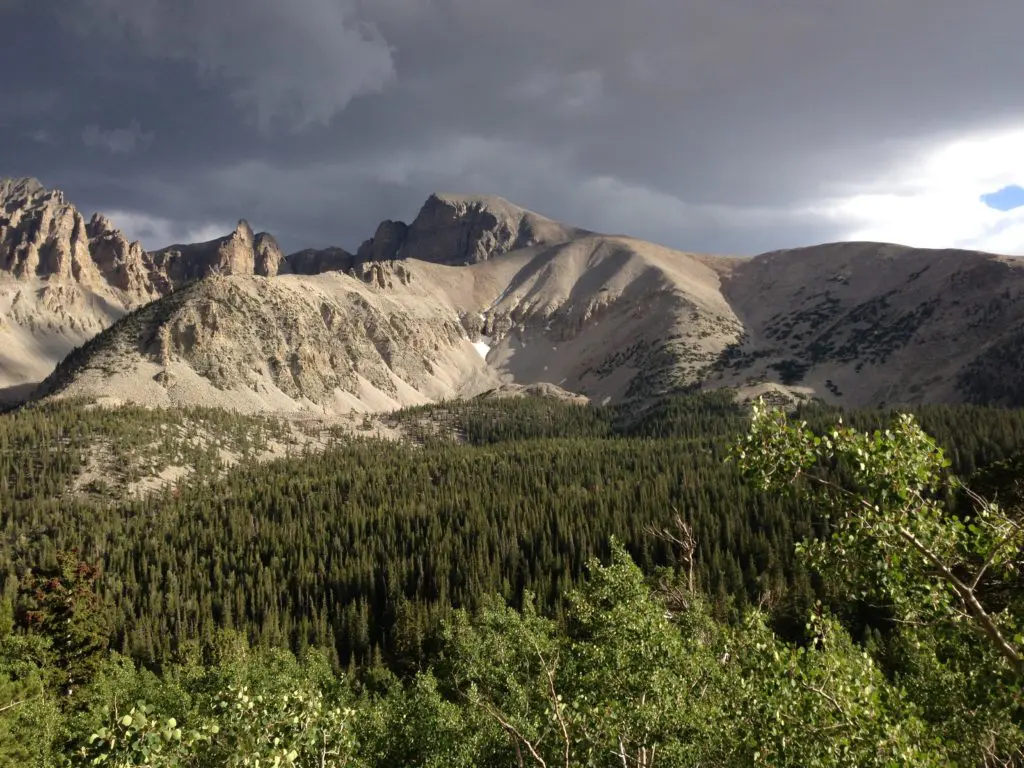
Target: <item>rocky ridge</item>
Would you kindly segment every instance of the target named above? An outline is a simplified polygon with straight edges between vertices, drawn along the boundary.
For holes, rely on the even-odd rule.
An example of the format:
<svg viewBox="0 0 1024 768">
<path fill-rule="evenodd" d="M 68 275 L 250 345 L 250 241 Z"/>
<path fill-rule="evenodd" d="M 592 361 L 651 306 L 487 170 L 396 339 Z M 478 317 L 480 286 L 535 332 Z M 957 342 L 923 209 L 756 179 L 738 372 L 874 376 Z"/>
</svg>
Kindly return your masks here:
<svg viewBox="0 0 1024 768">
<path fill-rule="evenodd" d="M 75 282 L 85 288 L 98 289 L 111 288 L 123 291 L 129 300 L 146 301 L 158 295 L 152 280 L 153 264 L 138 242 L 130 242 L 104 217 L 97 214 L 88 222 L 65 198 L 62 192 L 46 190 L 36 179 L 0 179 L 0 273 L 20 280 L 47 279 Z"/>
<path fill-rule="evenodd" d="M 411 225 L 387 219 L 379 225 L 373 237 L 363 243 L 356 253 L 361 261 L 381 261 L 410 258 L 433 263 L 457 266 L 477 263 L 520 248 L 563 243 L 587 233 L 582 230 L 564 225 L 515 205 L 497 196 L 471 196 L 434 193 L 428 198 Z"/>
<path fill-rule="evenodd" d="M 389 271 L 381 265 L 372 265 L 359 278 L 336 272 L 313 276 L 284 275 L 273 279 L 248 276 L 215 276 L 189 285 L 131 314 L 67 357 L 41 386 L 40 395 L 56 392 L 167 405 L 203 402 L 248 411 L 310 411 L 322 413 L 386 409 L 469 393 L 497 384 L 497 378 L 469 342 L 454 309 L 415 285 L 402 264 Z"/>
<path fill-rule="evenodd" d="M 0 274 L 16 279 L 42 279 L 58 281 L 73 281 L 86 288 L 120 290 L 136 305 L 166 294 L 189 282 L 214 274 L 242 274 L 272 276 L 278 274 L 285 260 L 277 241 L 267 232 L 255 233 L 243 219 L 229 235 L 206 242 L 171 246 L 147 253 L 138 241 L 130 241 L 104 216 L 96 214 L 87 222 L 79 211 L 57 190 L 48 190 L 34 178 L 0 179 Z"/>
<path fill-rule="evenodd" d="M 451 266 L 471 265 L 523 248 L 551 246 L 591 234 L 584 230 L 562 224 L 520 207 L 500 197 L 483 195 L 459 195 L 435 193 L 430 195 L 411 224 L 389 219 L 381 221 L 372 237 L 362 242 L 354 254 L 340 248 L 306 249 L 289 255 L 286 260 L 291 270 L 298 274 L 313 274 L 334 270 L 348 270 L 367 263 L 410 259 Z"/>
<path fill-rule="evenodd" d="M 188 283 L 212 275 L 252 275 L 271 277 L 277 275 L 285 258 L 276 240 L 267 232 L 255 233 L 246 220 L 240 220 L 234 230 L 227 236 L 196 244 L 177 244 L 152 252 L 151 257 L 162 296 Z"/>
<path fill-rule="evenodd" d="M 1023 259 L 955 249 L 919 249 L 884 243 L 848 242 L 771 252 L 739 263 L 722 285 L 724 295 L 744 323 L 743 339 L 725 349 L 706 385 L 743 387 L 774 381 L 829 401 L 857 406 L 963 402 L 1024 407 L 1024 263 Z"/>
<path fill-rule="evenodd" d="M 138 241 L 129 241 L 106 217 L 96 213 L 87 221 L 59 190 L 48 190 L 36 179 L 0 179 L 0 404 L 24 397 L 66 354 L 131 311 L 194 281 L 213 274 L 277 275 L 284 257 L 272 235 L 254 232 L 244 220 L 230 235 L 204 243 L 171 247 L 148 253 Z"/>
<path fill-rule="evenodd" d="M 602 403 L 648 398 L 683 388 L 735 388 L 743 399 L 763 393 L 787 402 L 815 397 L 850 406 L 956 401 L 1024 406 L 1024 261 L 977 252 L 915 249 L 879 243 L 836 243 L 737 259 L 685 253 L 626 237 L 601 235 L 562 225 L 495 197 L 431 195 L 411 225 L 387 219 L 354 254 L 339 248 L 300 251 L 284 258 L 271 235 L 254 233 L 244 221 L 228 237 L 146 253 L 126 242 L 102 216 L 85 223 L 60 195 L 33 183 L 6 184 L 0 280 L 0 374 L 23 382 L 52 370 L 54 354 L 85 342 L 46 383 L 45 392 L 166 403 L 212 402 L 250 410 L 375 410 L 498 388 L 557 388 Z"/>
</svg>

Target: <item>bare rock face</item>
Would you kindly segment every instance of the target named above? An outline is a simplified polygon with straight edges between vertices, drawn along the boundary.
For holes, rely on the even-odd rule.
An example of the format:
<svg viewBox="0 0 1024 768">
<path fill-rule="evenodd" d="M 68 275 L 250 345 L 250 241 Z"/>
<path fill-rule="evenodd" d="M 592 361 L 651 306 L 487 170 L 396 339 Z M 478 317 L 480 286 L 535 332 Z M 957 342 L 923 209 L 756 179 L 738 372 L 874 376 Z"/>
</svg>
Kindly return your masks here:
<svg viewBox="0 0 1024 768">
<path fill-rule="evenodd" d="M 362 265 L 412 259 L 452 266 L 475 264 L 519 248 L 560 244 L 591 233 L 564 225 L 524 209 L 496 196 L 463 196 L 433 193 L 428 199 L 411 225 L 388 218 L 379 224 L 373 236 L 362 243 L 354 255 L 340 248 L 308 249 L 287 256 L 287 270 L 297 274 L 312 275 L 330 271 L 346 271 L 360 269 Z"/>
<path fill-rule="evenodd" d="M 68 356 L 42 385 L 38 394 L 61 392 L 90 396 L 108 394 L 141 402 L 223 404 L 243 410 L 282 410 L 309 409 L 319 412 L 390 408 L 454 395 L 459 384 L 477 377 L 488 389 L 499 383 L 467 341 L 454 312 L 431 294 L 414 290 L 398 297 L 342 273 L 309 277 L 291 275 L 272 280 L 248 276 L 216 277 L 189 285 L 123 319 Z"/>
<path fill-rule="evenodd" d="M 233 232 L 222 238 L 203 243 L 171 246 L 148 254 L 139 242 L 130 241 L 104 216 L 96 214 L 87 222 L 74 206 L 66 201 L 62 192 L 45 188 L 35 179 L 0 179 L 0 271 L 19 279 L 70 280 L 88 289 L 103 290 L 110 288 L 124 292 L 128 305 L 135 305 L 166 294 L 187 282 L 213 274 L 251 274 L 274 277 L 281 269 L 284 257 L 276 240 L 267 233 L 255 234 L 247 222 L 241 220 Z"/>
<path fill-rule="evenodd" d="M 358 277 L 364 282 L 382 289 L 394 288 L 396 281 L 402 285 L 409 285 L 412 281 L 412 273 L 402 264 L 393 260 L 384 262 L 371 262 L 359 264 L 350 271 L 352 275 Z"/>
<path fill-rule="evenodd" d="M 106 217 L 96 214 L 88 221 L 57 191 L 50 191 L 34 179 L 0 179 L 0 401 L 6 392 L 28 393 L 64 356 L 132 310 L 172 292 L 188 282 L 214 274 L 277 275 L 285 261 L 276 240 L 266 233 L 255 234 L 244 221 L 230 235 L 210 242 L 146 252 L 139 242 L 129 241 Z"/>
<path fill-rule="evenodd" d="M 233 232 L 224 237 L 201 243 L 173 245 L 151 253 L 154 269 L 160 275 L 162 294 L 190 282 L 212 275 L 256 275 L 270 277 L 277 275 L 284 257 L 275 239 L 267 233 L 255 234 L 246 220 L 241 220 Z"/>
<path fill-rule="evenodd" d="M 287 267 L 284 256 L 275 238 L 268 233 L 262 232 L 255 235 L 253 243 L 253 248 L 255 252 L 254 268 L 255 274 L 270 277 L 277 275 L 282 271 L 282 266 Z"/>
<path fill-rule="evenodd" d="M 413 222 L 396 254 L 398 258 L 411 258 L 447 265 L 462 265 L 478 263 L 507 252 L 524 247 L 562 243 L 585 234 L 582 230 L 563 225 L 515 205 L 500 197 L 488 196 L 465 196 L 433 194 L 428 199 Z"/>
<path fill-rule="evenodd" d="M 357 252 L 357 256 L 360 261 L 386 261 L 395 259 L 400 249 L 408 236 L 409 226 L 402 222 L 388 219 L 382 222 L 378 227 L 373 237 L 362 244 Z"/>
<path fill-rule="evenodd" d="M 85 221 L 75 208 L 67 202 L 60 191 L 48 191 L 35 179 L 0 180 L 0 269 L 22 279 L 53 277 L 75 280 L 87 284 L 97 284 L 100 279 L 99 272 L 92 260 Z"/>
<path fill-rule="evenodd" d="M 154 269 L 151 257 L 144 250 L 138 241 L 128 241 L 120 231 L 115 228 L 108 218 L 96 213 L 86 226 L 86 230 L 93 261 L 107 283 L 113 287 L 126 292 L 142 301 L 150 300 L 159 296 L 158 283 L 154 281 Z"/>
<path fill-rule="evenodd" d="M 342 248 L 332 247 L 323 249 L 306 249 L 289 255 L 282 266 L 281 272 L 288 272 L 299 275 L 314 275 L 334 271 L 346 271 L 353 268 L 357 263 L 357 257 Z"/>
</svg>

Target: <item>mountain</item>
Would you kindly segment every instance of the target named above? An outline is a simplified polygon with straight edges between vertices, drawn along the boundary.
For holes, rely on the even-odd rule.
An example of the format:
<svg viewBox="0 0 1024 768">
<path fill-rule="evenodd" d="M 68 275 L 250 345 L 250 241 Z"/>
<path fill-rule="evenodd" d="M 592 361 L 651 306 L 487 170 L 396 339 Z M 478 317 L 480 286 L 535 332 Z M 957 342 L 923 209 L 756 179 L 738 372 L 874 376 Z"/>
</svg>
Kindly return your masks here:
<svg viewBox="0 0 1024 768">
<path fill-rule="evenodd" d="M 625 238 L 589 235 L 554 246 L 534 245 L 460 267 L 413 259 L 366 263 L 319 275 L 282 275 L 268 281 L 250 277 L 205 280 L 158 301 L 122 321 L 61 364 L 42 391 L 160 403 L 218 403 L 246 410 L 292 410 L 302 407 L 325 413 L 381 409 L 482 392 L 506 384 L 548 383 L 600 402 L 614 402 L 694 384 L 728 344 L 737 342 L 743 329 L 719 291 L 719 271 L 729 264 Z"/>
<path fill-rule="evenodd" d="M 662 393 L 679 387 L 700 384 L 703 370 L 715 361 L 725 347 L 739 340 L 743 327 L 720 293 L 720 281 L 732 261 L 675 251 L 631 238 L 587 235 L 559 245 L 525 248 L 463 269 L 477 281 L 500 287 L 466 308 L 467 313 L 480 312 L 480 335 L 490 348 L 487 359 L 508 380 L 519 383 L 549 382 L 603 403 Z"/>
<path fill-rule="evenodd" d="M 742 342 L 728 347 L 706 384 L 710 386 L 742 386 L 750 382 L 775 381 L 837 403 L 854 406 L 966 402 L 1013 406 L 1024 404 L 1024 260 L 972 251 L 918 249 L 882 243 L 847 242 L 773 252 L 738 262 L 723 282 L 723 295 L 744 325 Z"/>
<path fill-rule="evenodd" d="M 147 253 L 121 237 L 101 216 L 86 225 L 61 196 L 25 182 L 3 188 L 10 199 L 1 255 L 9 284 L 21 287 L 0 305 L 10 338 L 56 332 L 60 344 L 4 345 L 0 360 L 4 376 L 41 377 L 76 343 L 85 345 L 65 359 L 39 392 L 157 403 L 213 403 L 253 411 L 307 410 L 322 413 L 380 409 L 496 390 L 547 384 L 603 404 L 648 398 L 682 388 L 735 388 L 741 396 L 816 397 L 851 407 L 946 402 L 1024 405 L 1024 261 L 972 251 L 916 249 L 881 243 L 837 243 L 773 252 L 747 259 L 685 253 L 624 236 L 603 235 L 564 225 L 495 197 L 432 194 L 411 224 L 386 219 L 355 254 L 340 248 L 299 251 L 284 258 L 271 235 L 254 233 L 244 221 L 226 238 Z M 26 280 L 38 282 L 38 292 L 26 291 Z"/>
<path fill-rule="evenodd" d="M 126 317 L 66 358 L 40 387 L 40 396 L 54 392 L 100 398 L 108 402 L 131 401 L 157 405 L 215 405 L 246 412 L 310 410 L 319 413 L 342 413 L 354 410 L 384 410 L 486 391 L 500 382 L 468 339 L 459 317 L 429 272 L 415 277 L 403 264 L 363 266 L 356 277 L 336 271 L 313 276 L 283 275 L 272 279 L 250 275 L 216 276 L 190 284 Z"/>
<path fill-rule="evenodd" d="M 223 237 L 201 243 L 173 245 L 150 253 L 154 274 L 163 296 L 187 283 L 212 275 L 253 275 L 272 277 L 278 274 L 284 257 L 276 240 L 266 232 L 254 233 L 247 221 L 241 219 L 233 232 Z"/>
<path fill-rule="evenodd" d="M 428 199 L 411 225 L 406 228 L 399 223 L 385 222 L 370 243 L 377 259 L 409 258 L 450 265 L 460 265 L 477 263 L 519 248 L 568 242 L 591 233 L 564 225 L 515 205 L 498 196 L 466 196 L 446 194 L 433 194 Z"/>
<path fill-rule="evenodd" d="M 209 274 L 276 274 L 284 258 L 275 240 L 266 233 L 255 234 L 244 221 L 228 236 L 206 243 L 171 247 L 149 253 L 137 242 L 130 241 L 105 217 L 97 214 L 88 220 L 57 190 L 48 190 L 36 179 L 0 179 L 0 404 L 22 399 L 73 349 L 83 344 L 130 311 Z"/>
<path fill-rule="evenodd" d="M 128 242 L 104 217 L 94 216 L 89 222 L 57 191 L 48 191 L 35 179 L 0 180 L 0 403 L 23 398 L 70 351 L 94 336 L 131 309 L 159 295 L 152 281 L 146 255 L 139 244 Z"/>
<path fill-rule="evenodd" d="M 334 269 L 348 270 L 359 264 L 409 259 L 453 266 L 471 265 L 521 248 L 564 243 L 593 233 L 562 224 L 520 207 L 499 196 L 436 194 L 430 195 L 411 224 L 388 219 L 379 224 L 373 236 L 362 243 L 354 255 L 340 248 L 308 249 L 289 255 L 287 260 L 292 270 L 300 274 L 313 274 Z"/>
</svg>

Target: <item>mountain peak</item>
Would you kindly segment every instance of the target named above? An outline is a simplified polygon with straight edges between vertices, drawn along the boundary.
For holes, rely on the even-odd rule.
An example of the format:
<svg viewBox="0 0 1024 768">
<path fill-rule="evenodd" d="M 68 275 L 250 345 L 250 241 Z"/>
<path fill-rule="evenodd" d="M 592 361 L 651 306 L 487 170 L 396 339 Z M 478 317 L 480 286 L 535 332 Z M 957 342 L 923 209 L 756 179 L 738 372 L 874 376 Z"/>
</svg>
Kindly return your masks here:
<svg viewBox="0 0 1024 768">
<path fill-rule="evenodd" d="M 408 235 L 398 254 L 400 258 L 412 258 L 438 263 L 454 265 L 476 263 L 521 248 L 562 243 L 586 233 L 582 230 L 559 223 L 521 207 L 499 196 L 434 193 L 429 196 L 409 229 Z"/>
<path fill-rule="evenodd" d="M 0 198 L 4 198 L 29 197 L 47 193 L 47 189 L 38 179 L 31 177 L 22 177 L 18 178 L 4 178 L 0 179 Z"/>
<path fill-rule="evenodd" d="M 395 259 L 413 259 L 448 265 L 465 265 L 480 262 L 516 249 L 533 246 L 559 244 L 588 233 L 582 230 L 564 225 L 532 212 L 501 197 L 492 195 L 435 192 L 429 195 L 411 224 L 390 220 L 382 221 L 373 237 L 365 241 L 358 250 L 358 259 L 362 261 L 381 261 Z"/>
<path fill-rule="evenodd" d="M 25 178 L 0 180 L 0 270 L 8 272 L 15 277 L 23 280 L 54 277 L 76 281 L 89 286 L 101 283 L 102 279 L 90 253 L 86 224 L 79 211 L 65 201 L 61 193 L 47 190 L 37 179 Z"/>
<path fill-rule="evenodd" d="M 237 235 L 247 240 L 252 240 L 256 237 L 254 231 L 246 219 L 240 219 L 237 224 L 232 234 Z"/>
</svg>

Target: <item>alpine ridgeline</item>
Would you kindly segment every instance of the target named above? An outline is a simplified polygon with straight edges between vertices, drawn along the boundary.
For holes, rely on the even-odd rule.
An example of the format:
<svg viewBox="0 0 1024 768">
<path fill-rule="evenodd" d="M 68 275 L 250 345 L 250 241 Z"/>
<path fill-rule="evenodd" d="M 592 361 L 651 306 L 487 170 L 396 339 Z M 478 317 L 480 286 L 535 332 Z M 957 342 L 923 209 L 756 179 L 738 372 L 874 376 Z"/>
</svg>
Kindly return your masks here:
<svg viewBox="0 0 1024 768">
<path fill-rule="evenodd" d="M 3 184 L 0 261 L 4 289 L 0 333 L 0 375 L 8 385 L 46 380 L 36 396 L 78 396 L 158 404 L 207 403 L 253 411 L 309 411 L 320 413 L 373 410 L 541 384 L 578 393 L 599 404 L 651 397 L 682 387 L 734 387 L 744 396 L 768 393 L 784 398 L 816 397 L 852 406 L 968 401 L 1008 405 L 1024 405 L 1024 270 L 1017 259 L 967 251 L 914 249 L 879 243 L 840 243 L 776 252 L 745 259 L 680 252 L 628 237 L 603 235 L 561 224 L 492 196 L 431 195 L 411 224 L 387 220 L 353 253 L 337 247 L 282 255 L 271 235 L 255 234 L 244 221 L 225 239 L 146 252 L 97 216 L 88 225 L 60 194 L 23 179 Z"/>
<path fill-rule="evenodd" d="M 147 253 L 139 243 L 130 241 L 105 217 L 97 214 L 87 221 L 59 190 L 49 191 L 33 178 L 0 180 L 0 402 L 24 398 L 66 355 L 136 307 L 142 306 L 191 282 L 213 274 L 276 275 L 284 258 L 274 238 L 265 233 L 255 234 L 244 220 L 231 235 L 205 243 L 167 248 Z"/>
</svg>

